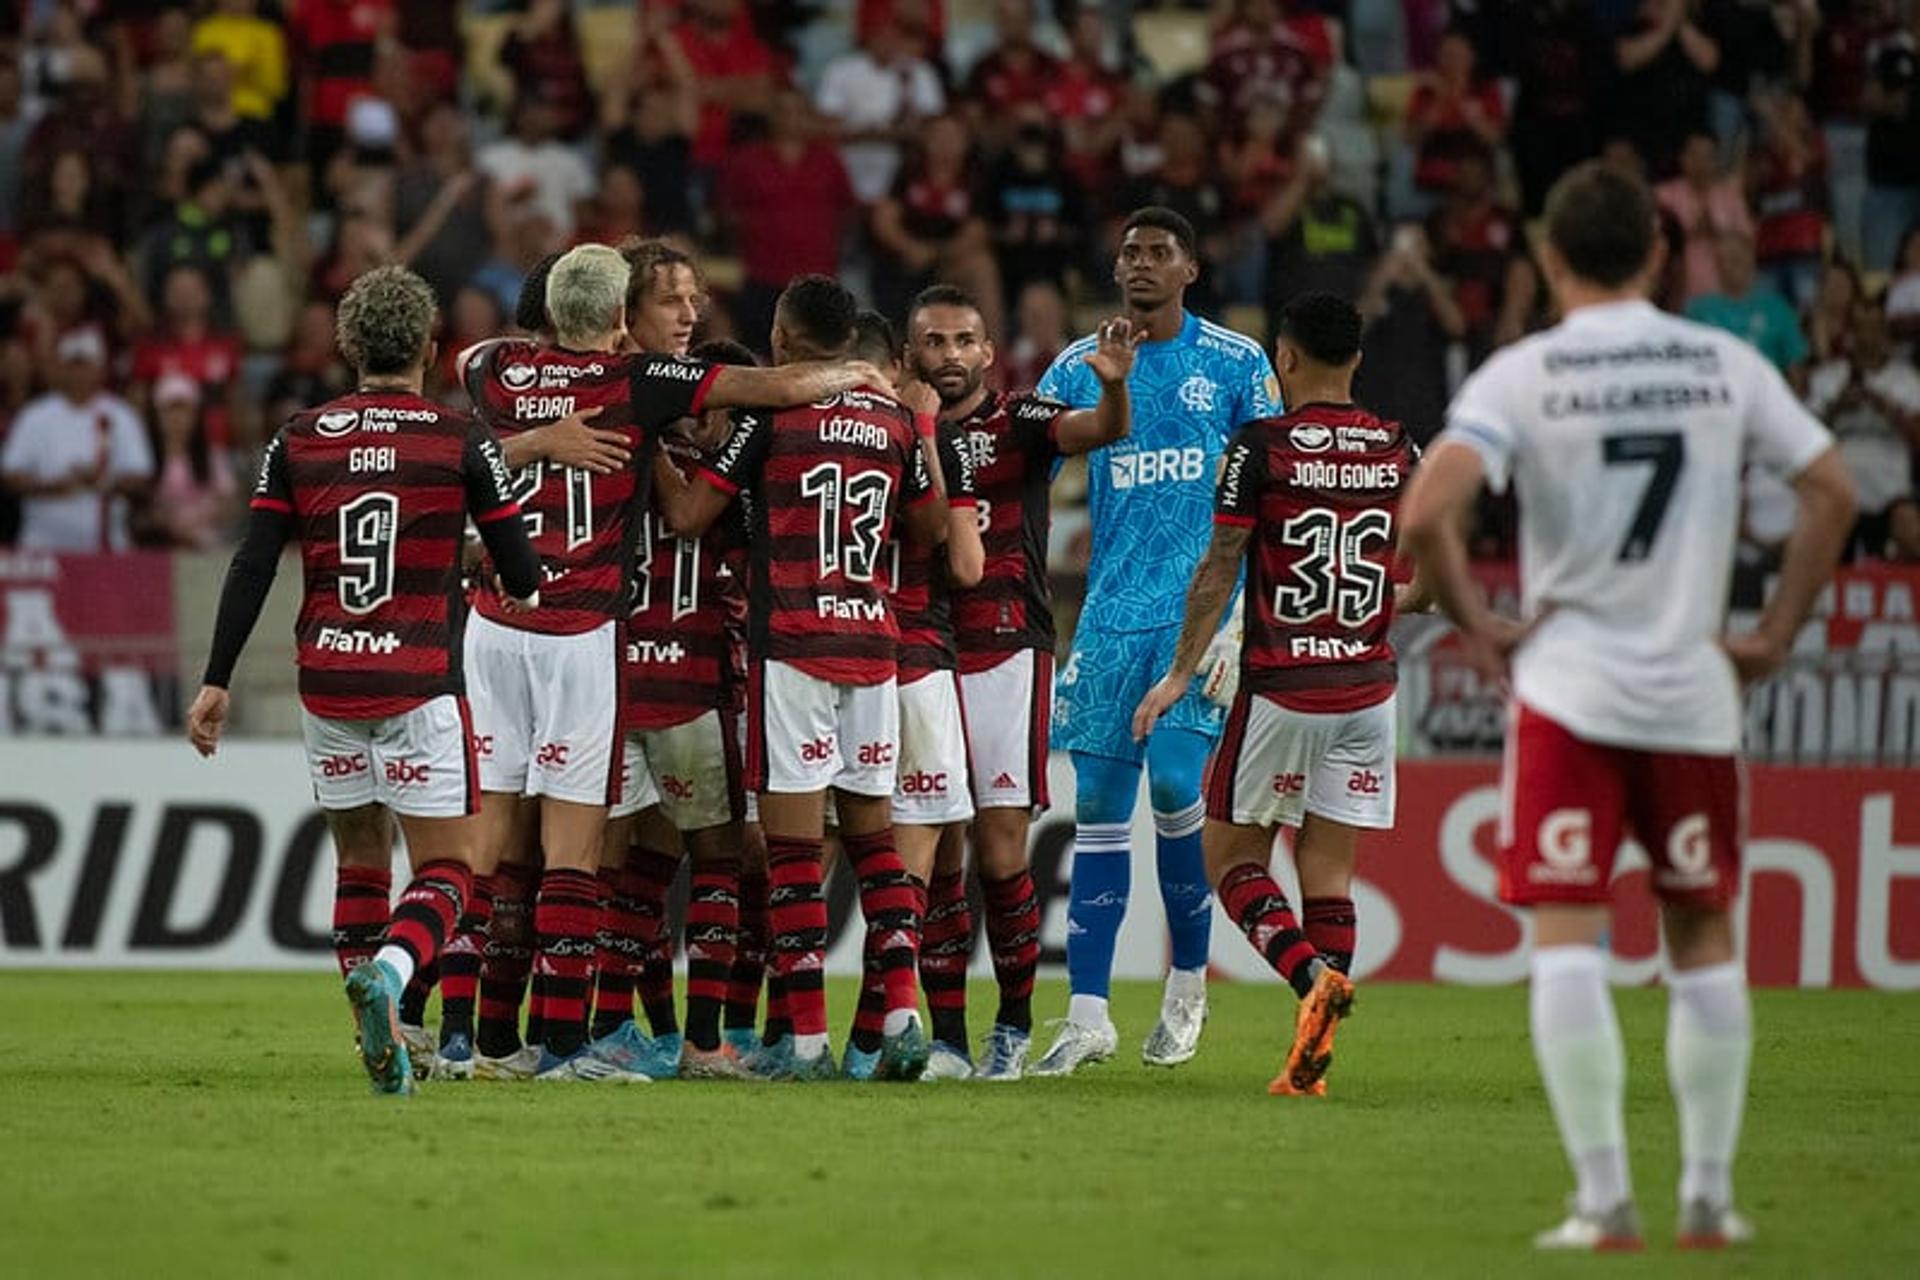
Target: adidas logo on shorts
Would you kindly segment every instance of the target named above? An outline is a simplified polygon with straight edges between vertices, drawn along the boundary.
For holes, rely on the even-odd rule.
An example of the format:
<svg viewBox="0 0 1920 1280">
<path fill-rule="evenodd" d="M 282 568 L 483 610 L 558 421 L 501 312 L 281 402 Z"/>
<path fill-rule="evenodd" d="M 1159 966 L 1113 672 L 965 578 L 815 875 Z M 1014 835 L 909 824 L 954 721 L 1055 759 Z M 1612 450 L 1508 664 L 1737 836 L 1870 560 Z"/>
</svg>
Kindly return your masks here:
<svg viewBox="0 0 1920 1280">
<path fill-rule="evenodd" d="M 995 790 L 1008 790 L 1017 789 L 1018 783 L 1008 771 L 1002 771 L 993 781 L 992 785 Z"/>
</svg>

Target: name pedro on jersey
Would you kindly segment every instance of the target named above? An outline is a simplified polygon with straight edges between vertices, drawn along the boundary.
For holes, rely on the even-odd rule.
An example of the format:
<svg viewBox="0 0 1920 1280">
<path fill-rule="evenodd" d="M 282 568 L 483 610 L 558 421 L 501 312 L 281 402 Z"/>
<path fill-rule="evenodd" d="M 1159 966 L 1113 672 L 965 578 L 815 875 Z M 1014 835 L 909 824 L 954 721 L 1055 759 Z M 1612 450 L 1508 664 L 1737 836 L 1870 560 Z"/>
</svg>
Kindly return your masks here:
<svg viewBox="0 0 1920 1280">
<path fill-rule="evenodd" d="M 1372 463 L 1342 463 L 1294 460 L 1292 464 L 1291 484 L 1296 488 L 1331 489 L 1389 490 L 1398 488 L 1402 480 L 1398 462 Z"/>
</svg>

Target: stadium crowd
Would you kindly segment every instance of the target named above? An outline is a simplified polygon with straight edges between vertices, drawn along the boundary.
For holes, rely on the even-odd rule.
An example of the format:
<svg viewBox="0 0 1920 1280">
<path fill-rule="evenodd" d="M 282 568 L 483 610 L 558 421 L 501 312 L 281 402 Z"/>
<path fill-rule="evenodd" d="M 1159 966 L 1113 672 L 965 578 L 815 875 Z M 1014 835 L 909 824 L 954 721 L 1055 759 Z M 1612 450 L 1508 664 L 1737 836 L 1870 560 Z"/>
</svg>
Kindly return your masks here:
<svg viewBox="0 0 1920 1280">
<path fill-rule="evenodd" d="M 1114 227 L 1132 207 L 1174 207 L 1198 228 L 1206 267 L 1193 306 L 1258 337 L 1296 292 L 1326 289 L 1358 300 L 1369 322 L 1358 396 L 1423 439 L 1437 430 L 1449 392 L 1494 349 L 1547 322 L 1547 299 L 1530 249 L 1544 191 L 1571 164 L 1597 153 L 1656 182 L 1672 256 L 1661 304 L 1741 334 L 1767 353 L 1840 437 L 1863 497 L 1858 555 L 1920 560 L 1912 452 L 1920 442 L 1920 94 L 1920 2 L 1837 0 L 1226 0 L 1207 12 L 929 0 L 835 0 L 815 10 L 781 0 L 453 5 L 435 0 L 16 0 L 0 17 L 0 542 L 67 551 L 228 543 L 257 450 L 289 412 L 344 390 L 332 311 L 350 279 L 383 261 L 412 265 L 437 291 L 443 328 L 434 394 L 457 400 L 451 356 L 472 340 L 504 331 L 527 269 L 565 244 L 655 234 L 686 243 L 709 267 L 704 333 L 764 347 L 773 300 L 789 277 L 813 271 L 842 278 L 893 316 L 927 283 L 952 281 L 980 298 L 1007 387 L 1029 387 L 1093 308 L 1110 300 Z M 1757 543 L 1769 540 L 1764 492 L 1748 522 Z M 614 17 L 625 49 L 589 48 Z"/>
</svg>

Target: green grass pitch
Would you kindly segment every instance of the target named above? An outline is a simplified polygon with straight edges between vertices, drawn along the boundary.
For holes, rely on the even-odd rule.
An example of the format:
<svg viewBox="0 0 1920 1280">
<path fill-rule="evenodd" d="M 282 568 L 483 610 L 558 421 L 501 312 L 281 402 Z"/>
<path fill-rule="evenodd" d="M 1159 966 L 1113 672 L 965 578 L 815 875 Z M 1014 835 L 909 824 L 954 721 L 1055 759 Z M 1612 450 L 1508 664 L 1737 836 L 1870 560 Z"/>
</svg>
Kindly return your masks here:
<svg viewBox="0 0 1920 1280">
<path fill-rule="evenodd" d="M 1218 985 L 1200 1058 L 1176 1072 L 1147 1070 L 1136 1057 L 1158 990 L 1131 984 L 1115 992 L 1122 1055 L 1078 1079 L 1002 1086 L 438 1085 L 407 1102 L 370 1097 L 350 1047 L 350 1024 L 335 985 L 320 976 L 10 973 L 0 987 L 0 1275 L 23 1276 L 1037 1276 L 1920 1275 L 1920 997 L 1843 992 L 1757 992 L 1753 1093 L 1736 1185 L 1762 1239 L 1739 1255 L 1677 1255 L 1670 1246 L 1676 1132 L 1660 1054 L 1665 996 L 1642 989 L 1619 997 L 1631 1056 L 1629 1111 L 1634 1173 L 1651 1245 L 1641 1258 L 1536 1258 L 1527 1238 L 1556 1219 L 1569 1183 L 1526 1043 L 1524 991 L 1399 986 L 1364 987 L 1324 1101 L 1266 1097 L 1293 1005 L 1280 989 Z M 1065 993 L 1053 983 L 1035 1001 L 1042 1011 L 1062 1009 Z M 831 991 L 839 1017 L 852 1003 L 844 981 Z"/>
</svg>

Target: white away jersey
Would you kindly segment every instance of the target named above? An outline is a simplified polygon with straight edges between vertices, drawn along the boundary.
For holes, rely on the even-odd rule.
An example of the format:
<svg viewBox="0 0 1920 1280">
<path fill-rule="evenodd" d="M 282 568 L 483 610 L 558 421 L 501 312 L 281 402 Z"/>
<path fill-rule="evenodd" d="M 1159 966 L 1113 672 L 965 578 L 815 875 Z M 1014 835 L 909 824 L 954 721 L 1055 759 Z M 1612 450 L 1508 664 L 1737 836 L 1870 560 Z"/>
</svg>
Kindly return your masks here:
<svg viewBox="0 0 1920 1280">
<path fill-rule="evenodd" d="M 1770 362 L 1738 338 L 1632 301 L 1580 308 L 1560 325 L 1495 354 L 1456 394 L 1443 438 L 1475 449 L 1495 490 L 1514 485 L 1520 506 L 1521 585 L 1526 616 L 1542 620 L 1514 659 L 1516 697 L 1586 740 L 1632 748 L 1720 754 L 1738 750 L 1741 719 L 1737 679 L 1718 642 L 1725 616 L 1746 462 L 1794 476 L 1832 444 L 1830 434 L 1802 407 Z"/>
</svg>

